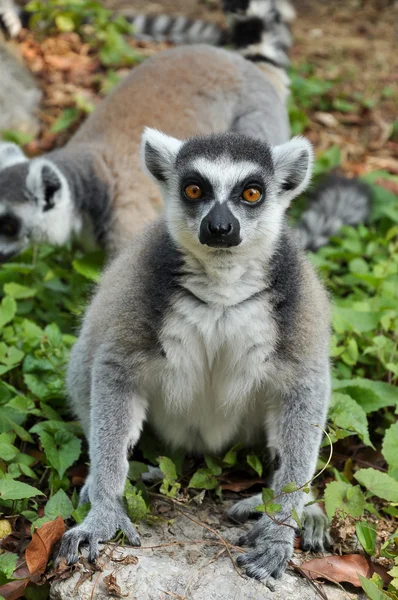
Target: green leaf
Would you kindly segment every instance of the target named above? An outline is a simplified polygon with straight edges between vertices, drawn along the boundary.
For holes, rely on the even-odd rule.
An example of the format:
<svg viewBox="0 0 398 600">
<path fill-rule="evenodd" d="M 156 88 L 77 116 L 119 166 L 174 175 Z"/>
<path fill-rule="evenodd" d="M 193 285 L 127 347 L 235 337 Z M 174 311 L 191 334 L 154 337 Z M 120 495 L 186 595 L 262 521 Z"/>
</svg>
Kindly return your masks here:
<svg viewBox="0 0 398 600">
<path fill-rule="evenodd" d="M 177 478 L 177 473 L 176 468 L 174 464 L 171 459 L 165 456 L 163 456 L 158 458 L 159 467 L 167 480 L 176 480 Z"/>
<path fill-rule="evenodd" d="M 281 504 L 269 502 L 268 503 L 264 505 L 264 512 L 267 514 L 272 516 L 273 515 L 281 511 L 283 509 L 282 508 Z"/>
<path fill-rule="evenodd" d="M 75 271 L 90 281 L 99 282 L 101 277 L 102 270 L 104 262 L 104 252 L 94 252 L 96 253 L 87 254 L 82 258 L 73 260 L 72 264 Z"/>
<path fill-rule="evenodd" d="M 263 504 L 265 505 L 269 502 L 274 498 L 274 492 L 272 489 L 268 488 L 263 488 L 262 491 L 262 496 Z"/>
<path fill-rule="evenodd" d="M 358 405 L 356 401 L 349 396 L 338 392 L 333 392 L 332 400 L 329 411 L 329 416 L 335 425 L 343 429 L 354 431 L 366 445 L 373 447 L 373 445 L 370 440 L 368 430 L 368 423 L 366 414 L 362 407 Z"/>
<path fill-rule="evenodd" d="M 375 312 L 360 312 L 356 310 L 335 305 L 332 305 L 332 322 L 334 330 L 338 333 L 353 332 L 362 333 L 372 331 L 377 327 L 379 319 L 379 313 Z"/>
<path fill-rule="evenodd" d="M 325 494 L 325 507 L 328 518 L 332 519 L 338 510 L 355 518 L 361 516 L 364 512 L 366 501 L 359 486 L 353 486 L 342 481 L 334 481 L 326 485 Z"/>
<path fill-rule="evenodd" d="M 294 506 L 291 511 L 291 516 L 292 518 L 296 523 L 301 532 L 302 528 L 303 530 L 303 525 L 301 520 Z"/>
<path fill-rule="evenodd" d="M 74 435 L 67 431 L 59 430 L 53 435 L 44 431 L 40 434 L 40 440 L 46 455 L 48 461 L 53 468 L 57 471 L 61 480 L 66 470 L 79 458 L 81 450 L 81 441 Z"/>
<path fill-rule="evenodd" d="M 398 387 L 382 382 L 361 378 L 354 378 L 350 380 L 333 380 L 333 391 L 345 391 L 351 395 L 362 407 L 366 413 L 372 412 L 388 406 L 398 405 Z M 357 395 L 359 390 L 363 390 L 363 398 Z M 371 394 L 367 394 L 369 390 Z"/>
<path fill-rule="evenodd" d="M 383 455 L 387 462 L 391 470 L 398 468 L 398 420 L 386 431 L 383 442 L 382 447 L 382 451 Z"/>
<path fill-rule="evenodd" d="M 41 491 L 36 488 L 22 482 L 13 480 L 5 479 L 0 479 L 0 499 L 5 500 L 17 500 L 34 497 L 38 495 L 44 495 Z"/>
<path fill-rule="evenodd" d="M 146 505 L 145 501 L 142 496 L 142 492 L 137 490 L 128 480 L 125 487 L 124 496 L 127 506 L 127 511 L 128 515 L 133 522 L 139 521 L 145 518 L 148 512 L 148 509 Z"/>
<path fill-rule="evenodd" d="M 15 299 L 25 299 L 34 297 L 37 293 L 36 289 L 29 287 L 16 283 L 11 282 L 4 285 L 4 290 L 5 294 Z"/>
<path fill-rule="evenodd" d="M 71 515 L 73 511 L 73 506 L 71 501 L 66 494 L 61 488 L 46 504 L 44 512 L 45 516 L 52 520 L 53 520 L 60 516 L 64 519 L 68 519 Z"/>
<path fill-rule="evenodd" d="M 14 459 L 19 452 L 18 448 L 15 447 L 15 446 L 4 439 L 3 438 L 4 434 L 0 434 L 0 458 L 7 462 L 8 462 Z"/>
<path fill-rule="evenodd" d="M 238 450 L 242 447 L 242 443 L 239 443 L 234 446 L 227 452 L 223 458 L 223 462 L 229 466 L 235 466 L 237 462 L 237 454 Z"/>
<path fill-rule="evenodd" d="M 58 133 L 65 130 L 69 128 L 77 121 L 79 117 L 79 113 L 78 109 L 74 108 L 65 108 L 61 114 L 52 125 L 51 130 L 52 133 Z"/>
<path fill-rule="evenodd" d="M 374 582 L 366 578 L 361 575 L 358 575 L 362 588 L 365 592 L 370 600 L 391 600 L 391 597 L 386 594 L 380 589 L 377 586 Z"/>
<path fill-rule="evenodd" d="M 261 462 L 257 455 L 252 454 L 248 454 L 246 458 L 247 462 L 254 470 L 258 475 L 260 478 L 262 475 L 263 471 L 263 467 Z"/>
<path fill-rule="evenodd" d="M 282 488 L 282 492 L 285 493 L 291 493 L 297 490 L 297 484 L 294 482 L 290 482 L 292 483 L 289 483 Z"/>
<path fill-rule="evenodd" d="M 10 552 L 5 552 L 4 554 L 0 554 L 0 572 L 7 580 L 12 578 L 13 573 L 15 570 L 18 559 L 18 555 Z"/>
<path fill-rule="evenodd" d="M 17 305 L 14 299 L 6 295 L 2 300 L 0 307 L 0 330 L 8 323 L 12 321 L 16 313 Z"/>
<path fill-rule="evenodd" d="M 129 461 L 129 467 L 128 478 L 134 481 L 136 481 L 141 478 L 141 474 L 148 472 L 148 465 L 145 464 L 137 461 Z"/>
<path fill-rule="evenodd" d="M 361 469 L 354 474 L 354 476 L 361 485 L 365 487 L 375 495 L 391 502 L 398 502 L 398 481 L 395 480 L 387 474 L 368 467 L 367 469 Z"/>
<path fill-rule="evenodd" d="M 377 531 L 375 526 L 364 521 L 357 521 L 356 524 L 356 532 L 358 539 L 366 553 L 371 556 L 374 556 L 375 552 Z"/>
<path fill-rule="evenodd" d="M 213 475 L 217 476 L 221 475 L 222 471 L 222 468 L 219 463 L 219 459 L 206 455 L 205 457 L 205 461 L 208 468 L 209 468 Z"/>
<path fill-rule="evenodd" d="M 71 516 L 77 524 L 81 524 L 88 514 L 91 506 L 92 505 L 88 502 L 77 506 L 77 508 L 73 510 Z"/>
<path fill-rule="evenodd" d="M 210 490 L 217 488 L 218 482 L 216 478 L 210 469 L 201 468 L 197 470 L 192 477 L 189 483 L 188 487 L 191 488 Z"/>
<path fill-rule="evenodd" d="M 74 17 L 67 13 L 62 14 L 58 15 L 55 18 L 55 22 L 57 27 L 59 31 L 64 32 L 70 32 L 74 31 L 75 27 L 75 24 L 73 18 Z"/>
</svg>

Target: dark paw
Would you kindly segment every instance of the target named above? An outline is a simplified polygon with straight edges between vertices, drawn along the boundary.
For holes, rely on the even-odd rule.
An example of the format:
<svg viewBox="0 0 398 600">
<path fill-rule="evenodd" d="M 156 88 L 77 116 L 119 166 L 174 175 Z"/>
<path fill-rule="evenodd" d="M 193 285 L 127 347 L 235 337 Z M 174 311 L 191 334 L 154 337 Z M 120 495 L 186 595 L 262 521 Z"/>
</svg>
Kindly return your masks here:
<svg viewBox="0 0 398 600">
<path fill-rule="evenodd" d="M 261 520 L 246 534 L 240 538 L 239 545 L 252 547 L 246 553 L 239 556 L 237 560 L 238 565 L 243 568 L 248 576 L 261 580 L 265 580 L 271 577 L 278 579 L 282 576 L 291 557 L 293 552 L 293 546 L 294 532 L 292 528 L 274 523 L 269 517 L 263 516 Z"/>
<path fill-rule="evenodd" d="M 260 545 L 246 553 L 239 556 L 237 560 L 237 564 L 244 569 L 247 575 L 259 580 L 265 580 L 271 577 L 277 579 L 281 578 L 286 568 L 288 560 L 291 558 L 292 550 L 290 542 L 276 542 L 262 546 Z"/>
<path fill-rule="evenodd" d="M 108 541 L 114 537 L 119 528 L 133 546 L 139 546 L 140 542 L 138 534 L 135 528 L 123 510 L 119 507 L 110 509 L 105 506 L 92 508 L 83 523 L 66 532 L 63 537 L 58 555 L 58 560 L 63 556 L 69 565 L 76 563 L 79 559 L 79 547 L 84 544 L 88 546 L 88 560 L 93 563 L 99 555 L 99 543 Z"/>
<path fill-rule="evenodd" d="M 327 517 L 318 506 L 315 505 L 304 512 L 303 519 L 303 524 L 301 548 L 305 551 L 322 552 L 331 546 L 331 539 L 328 531 L 329 525 L 328 519 Z"/>
</svg>

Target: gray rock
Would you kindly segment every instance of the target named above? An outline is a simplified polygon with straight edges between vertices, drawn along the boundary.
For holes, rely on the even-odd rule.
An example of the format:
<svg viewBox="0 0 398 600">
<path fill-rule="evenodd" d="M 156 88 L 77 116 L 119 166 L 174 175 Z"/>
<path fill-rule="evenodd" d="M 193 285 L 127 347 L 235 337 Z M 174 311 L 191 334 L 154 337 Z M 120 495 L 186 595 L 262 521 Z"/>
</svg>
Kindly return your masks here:
<svg viewBox="0 0 398 600">
<path fill-rule="evenodd" d="M 235 569 L 224 545 L 211 532 L 178 513 L 173 520 L 151 527 L 145 525 L 140 528 L 142 548 L 124 548 L 108 544 L 98 562 L 104 568 L 85 581 L 89 573 L 87 563 L 81 565 L 71 578 L 53 583 L 50 596 L 51 600 L 93 600 L 107 600 L 111 597 L 124 597 L 130 600 L 232 600 L 316 600 L 320 597 L 314 588 L 305 580 L 289 569 L 280 581 L 265 584 L 242 576 Z M 228 525 L 224 520 L 217 525 L 211 525 L 223 538 L 233 544 L 244 529 Z M 329 600 L 347 600 L 358 597 L 343 591 L 336 587 L 324 585 Z M 112 573 L 115 577 L 122 596 L 111 595 L 103 580 Z M 209 512 L 201 511 L 195 518 L 206 524 L 214 521 L 214 512 L 209 519 Z M 231 554 L 236 557 L 239 550 L 231 549 Z M 130 563 L 137 557 L 136 565 Z M 80 580 L 84 582 L 79 586 Z"/>
<path fill-rule="evenodd" d="M 0 36 L 0 132 L 6 130 L 11 129 L 34 135 L 38 132 L 39 124 L 37 119 L 34 114 L 37 109 L 41 96 L 41 92 L 37 86 L 36 82 L 18 54 L 18 48 L 14 42 L 5 42 Z"/>
</svg>

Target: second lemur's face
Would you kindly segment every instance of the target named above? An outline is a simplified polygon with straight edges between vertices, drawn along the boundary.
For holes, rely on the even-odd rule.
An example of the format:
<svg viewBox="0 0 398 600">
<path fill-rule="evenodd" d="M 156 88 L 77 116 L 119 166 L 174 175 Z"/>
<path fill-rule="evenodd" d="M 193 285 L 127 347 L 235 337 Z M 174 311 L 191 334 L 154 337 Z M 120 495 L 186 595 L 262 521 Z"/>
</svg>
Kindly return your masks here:
<svg viewBox="0 0 398 600">
<path fill-rule="evenodd" d="M 271 246 L 278 237 L 286 210 L 292 198 L 302 190 L 309 178 L 311 161 L 311 147 L 306 140 L 300 139 L 276 148 L 271 148 L 264 142 L 234 133 L 219 134 L 191 139 L 183 143 L 153 130 L 147 130 L 144 135 L 143 146 L 145 165 L 162 189 L 165 201 L 168 226 L 173 237 L 180 245 L 194 253 L 235 251 Z"/>
</svg>

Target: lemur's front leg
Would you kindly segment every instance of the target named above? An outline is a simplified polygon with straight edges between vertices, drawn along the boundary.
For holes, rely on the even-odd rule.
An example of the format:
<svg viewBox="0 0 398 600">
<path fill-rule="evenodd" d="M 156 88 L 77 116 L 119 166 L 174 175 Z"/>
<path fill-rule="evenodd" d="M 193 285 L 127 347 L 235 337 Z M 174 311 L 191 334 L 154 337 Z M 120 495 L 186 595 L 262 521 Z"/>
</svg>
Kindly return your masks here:
<svg viewBox="0 0 398 600">
<path fill-rule="evenodd" d="M 276 404 L 273 413 L 279 415 L 267 423 L 266 430 L 269 445 L 277 449 L 279 457 L 279 468 L 276 469 L 272 486 L 276 495 L 280 494 L 286 485 L 293 482 L 299 487 L 310 480 L 314 473 L 322 434 L 321 428 L 324 424 L 329 396 L 329 375 L 328 368 L 308 376 L 308 381 L 299 383 L 287 393 L 279 393 L 275 399 Z M 307 495 L 301 490 L 293 493 L 283 494 L 274 501 L 282 506 L 281 511 L 271 517 L 265 515 L 260 518 L 249 533 L 242 538 L 241 544 L 254 547 L 238 558 L 238 565 L 245 567 L 247 575 L 260 579 L 265 579 L 271 576 L 278 578 L 282 575 L 293 552 L 294 532 L 295 524 L 291 516 L 293 506 L 301 516 Z"/>
<path fill-rule="evenodd" d="M 88 493 L 91 503 L 90 512 L 82 523 L 68 531 L 63 538 L 59 555 L 66 558 L 68 563 L 72 564 L 78 560 L 79 545 L 84 543 L 89 545 L 89 560 L 95 560 L 99 553 L 98 544 L 102 541 L 107 541 L 113 537 L 118 529 L 122 530 L 133 545 L 141 545 L 135 528 L 126 514 L 122 504 L 122 498 L 128 470 L 127 451 L 138 441 L 146 413 L 146 403 L 134 389 L 134 383 L 130 371 L 118 356 L 109 352 L 102 354 L 95 362 L 92 372 L 90 440 L 89 439 L 91 465 L 89 478 L 90 482 Z"/>
</svg>

